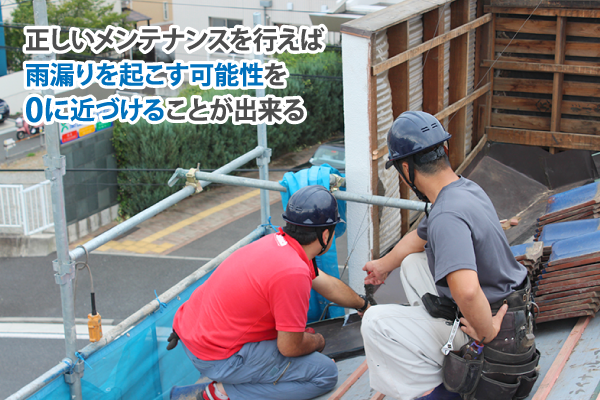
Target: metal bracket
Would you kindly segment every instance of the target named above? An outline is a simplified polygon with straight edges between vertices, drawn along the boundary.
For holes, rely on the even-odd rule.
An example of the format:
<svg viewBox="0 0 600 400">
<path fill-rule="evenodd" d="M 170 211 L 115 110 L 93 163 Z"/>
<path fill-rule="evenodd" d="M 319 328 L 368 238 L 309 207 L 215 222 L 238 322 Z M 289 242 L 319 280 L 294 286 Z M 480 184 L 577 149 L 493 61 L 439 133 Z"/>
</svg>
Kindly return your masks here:
<svg viewBox="0 0 600 400">
<path fill-rule="evenodd" d="M 203 189 L 201 185 L 199 183 L 195 176 L 195 172 L 199 170 L 195 168 L 191 168 L 186 174 L 186 186 L 193 186 L 195 189 L 195 194 L 200 193 Z"/>
<path fill-rule="evenodd" d="M 64 378 L 66 383 L 70 385 L 74 383 L 84 375 L 84 363 L 82 360 L 78 360 L 78 362 L 74 365 L 72 370 L 68 373 L 65 373 Z"/>
<path fill-rule="evenodd" d="M 56 284 L 63 285 L 70 281 L 74 279 L 75 271 L 75 261 L 69 260 L 66 264 L 60 265 L 58 260 L 53 260 L 53 268 L 56 272 L 55 277 Z"/>
<path fill-rule="evenodd" d="M 270 163 L 270 159 L 272 154 L 272 149 L 268 148 L 266 148 L 262 155 L 259 157 L 257 157 L 256 161 L 258 166 L 268 165 Z"/>
<path fill-rule="evenodd" d="M 55 170 L 59 170 L 63 177 L 66 173 L 66 160 L 65 156 L 61 156 L 58 158 L 51 158 L 47 154 L 43 156 L 43 163 L 46 167 L 45 173 L 46 179 L 50 180 L 54 178 L 54 174 Z"/>
<path fill-rule="evenodd" d="M 346 183 L 346 179 L 343 177 L 339 175 L 335 174 L 330 174 L 330 191 L 333 192 L 338 190 L 342 187 L 345 187 Z"/>
</svg>

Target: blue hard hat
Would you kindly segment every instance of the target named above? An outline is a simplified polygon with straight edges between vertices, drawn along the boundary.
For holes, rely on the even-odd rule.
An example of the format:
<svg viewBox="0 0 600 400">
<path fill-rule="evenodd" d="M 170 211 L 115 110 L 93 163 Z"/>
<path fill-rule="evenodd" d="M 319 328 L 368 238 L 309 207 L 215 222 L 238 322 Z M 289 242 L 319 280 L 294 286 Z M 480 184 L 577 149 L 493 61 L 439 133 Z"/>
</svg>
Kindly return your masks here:
<svg viewBox="0 0 600 400">
<path fill-rule="evenodd" d="M 402 159 L 447 141 L 451 136 L 434 116 L 425 112 L 417 111 L 408 111 L 401 114 L 394 122 L 388 133 L 387 139 L 389 154 L 389 158 L 385 165 L 386 169 L 392 166 L 394 160 Z"/>
<path fill-rule="evenodd" d="M 325 187 L 318 185 L 312 185 L 303 187 L 294 193 L 288 201 L 286 209 L 282 215 L 283 219 L 288 223 L 301 226 L 314 227 L 320 227 L 331 226 L 343 221 L 339 215 L 337 202 L 335 198 Z"/>
</svg>

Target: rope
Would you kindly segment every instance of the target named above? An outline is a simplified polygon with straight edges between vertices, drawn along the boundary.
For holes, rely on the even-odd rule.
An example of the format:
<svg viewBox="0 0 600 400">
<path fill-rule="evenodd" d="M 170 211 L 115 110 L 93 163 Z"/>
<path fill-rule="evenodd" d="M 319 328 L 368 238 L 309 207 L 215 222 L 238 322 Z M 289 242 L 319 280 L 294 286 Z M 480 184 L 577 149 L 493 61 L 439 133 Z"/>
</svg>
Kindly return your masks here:
<svg viewBox="0 0 600 400">
<path fill-rule="evenodd" d="M 76 357 L 80 360 L 83 361 L 85 365 L 91 369 L 93 369 L 89 363 L 85 360 L 81 353 L 77 352 L 75 352 Z"/>
<path fill-rule="evenodd" d="M 154 292 L 157 301 L 158 301 L 160 307 L 160 311 L 162 314 L 163 310 L 164 308 L 165 310 L 168 306 L 168 305 L 160 300 L 157 294 L 157 292 L 155 289 Z"/>
</svg>

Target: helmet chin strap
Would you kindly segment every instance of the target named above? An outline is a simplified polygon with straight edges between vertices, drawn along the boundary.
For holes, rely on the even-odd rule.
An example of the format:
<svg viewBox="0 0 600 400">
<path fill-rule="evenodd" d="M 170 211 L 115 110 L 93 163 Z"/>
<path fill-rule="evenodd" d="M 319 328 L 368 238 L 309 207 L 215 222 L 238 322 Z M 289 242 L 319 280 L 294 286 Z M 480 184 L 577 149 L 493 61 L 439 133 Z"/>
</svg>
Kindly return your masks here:
<svg viewBox="0 0 600 400">
<path fill-rule="evenodd" d="M 427 217 L 429 215 L 428 208 L 428 203 L 431 203 L 427 196 L 417 189 L 414 183 L 414 160 L 412 155 L 405 160 L 408 164 L 409 168 L 409 179 L 405 176 L 400 163 L 400 168 L 397 168 L 398 171 L 409 186 L 420 200 L 426 203 L 425 212 Z"/>
<path fill-rule="evenodd" d="M 322 247 L 321 251 L 316 255 L 319 256 L 325 253 L 328 246 L 333 236 L 333 231 L 336 227 L 334 225 L 332 230 L 332 227 L 322 228 L 316 228 L 317 237 L 319 242 Z M 326 228 L 330 233 L 328 238 L 327 243 L 324 243 L 322 236 L 322 232 L 323 233 Z"/>
</svg>

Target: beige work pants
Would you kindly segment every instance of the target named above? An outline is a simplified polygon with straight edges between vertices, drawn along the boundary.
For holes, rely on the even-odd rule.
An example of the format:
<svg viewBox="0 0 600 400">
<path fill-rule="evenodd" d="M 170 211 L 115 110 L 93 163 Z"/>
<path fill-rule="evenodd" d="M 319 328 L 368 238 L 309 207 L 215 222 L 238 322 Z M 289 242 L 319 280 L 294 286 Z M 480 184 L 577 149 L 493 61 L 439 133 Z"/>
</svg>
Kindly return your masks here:
<svg viewBox="0 0 600 400">
<path fill-rule="evenodd" d="M 452 328 L 452 323 L 445 320 L 431 317 L 421 303 L 421 298 L 426 292 L 438 294 L 428 266 L 425 252 L 408 255 L 401 265 L 400 274 L 403 286 L 409 302 L 409 306 L 392 304 L 372 306 L 364 315 L 361 330 L 364 342 L 371 387 L 387 396 L 397 399 L 406 400 L 418 397 L 442 383 L 442 375 L 441 370 L 444 358 L 441 349 L 447 342 Z M 466 343 L 469 338 L 459 329 L 453 343 L 454 349 L 458 349 Z"/>
</svg>

